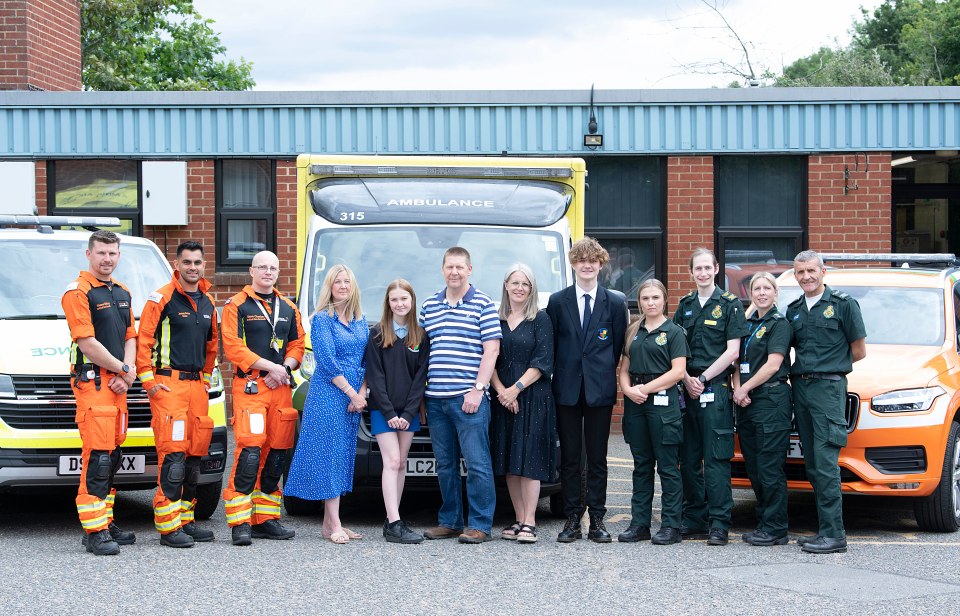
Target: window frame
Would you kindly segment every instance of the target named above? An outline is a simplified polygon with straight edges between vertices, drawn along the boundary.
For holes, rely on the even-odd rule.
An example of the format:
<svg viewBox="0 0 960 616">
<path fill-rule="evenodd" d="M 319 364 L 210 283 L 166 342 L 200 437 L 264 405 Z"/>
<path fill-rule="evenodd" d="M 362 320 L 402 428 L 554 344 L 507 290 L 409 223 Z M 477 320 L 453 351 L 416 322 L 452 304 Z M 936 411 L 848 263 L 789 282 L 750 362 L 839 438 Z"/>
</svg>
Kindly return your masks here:
<svg viewBox="0 0 960 616">
<path fill-rule="evenodd" d="M 219 272 L 244 272 L 251 266 L 252 258 L 243 259 L 229 258 L 227 225 L 233 221 L 264 221 L 266 225 L 266 250 L 277 253 L 277 159 L 257 158 L 225 159 L 215 159 L 215 248 L 216 260 L 215 269 Z M 224 171 L 223 166 L 225 162 L 267 162 L 270 166 L 271 195 L 269 208 L 223 208 L 223 183 Z"/>
<path fill-rule="evenodd" d="M 143 237 L 143 199 L 142 188 L 143 184 L 141 159 L 132 160 L 136 167 L 137 197 L 137 208 L 66 208 L 57 206 L 56 198 L 57 194 L 56 179 L 57 172 L 56 168 L 58 163 L 85 162 L 100 160 L 117 160 L 108 158 L 102 158 L 80 159 L 75 158 L 71 159 L 53 159 L 47 160 L 46 169 L 46 184 L 47 210 L 50 216 L 79 216 L 102 217 L 114 217 L 124 220 L 131 220 L 131 236 Z M 125 161 L 130 159 L 120 159 Z"/>
</svg>

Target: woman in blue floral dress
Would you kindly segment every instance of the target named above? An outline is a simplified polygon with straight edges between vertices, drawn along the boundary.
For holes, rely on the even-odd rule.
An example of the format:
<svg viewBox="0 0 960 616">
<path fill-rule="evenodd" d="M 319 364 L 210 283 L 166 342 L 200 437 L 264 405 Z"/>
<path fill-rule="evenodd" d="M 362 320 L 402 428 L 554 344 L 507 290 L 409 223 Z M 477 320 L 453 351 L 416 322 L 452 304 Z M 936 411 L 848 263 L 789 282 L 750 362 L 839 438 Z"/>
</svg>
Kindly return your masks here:
<svg viewBox="0 0 960 616">
<path fill-rule="evenodd" d="M 300 434 L 285 487 L 285 493 L 302 499 L 324 501 L 323 536 L 335 543 L 342 544 L 363 536 L 342 526 L 339 515 L 340 496 L 352 490 L 357 433 L 362 410 L 366 405 L 366 395 L 364 354 L 369 332 L 366 320 L 361 311 L 360 295 L 353 272 L 345 265 L 334 265 L 327 274 L 320 292 L 317 312 L 312 316 L 310 333 L 316 368 L 312 377 L 304 407 Z"/>
</svg>

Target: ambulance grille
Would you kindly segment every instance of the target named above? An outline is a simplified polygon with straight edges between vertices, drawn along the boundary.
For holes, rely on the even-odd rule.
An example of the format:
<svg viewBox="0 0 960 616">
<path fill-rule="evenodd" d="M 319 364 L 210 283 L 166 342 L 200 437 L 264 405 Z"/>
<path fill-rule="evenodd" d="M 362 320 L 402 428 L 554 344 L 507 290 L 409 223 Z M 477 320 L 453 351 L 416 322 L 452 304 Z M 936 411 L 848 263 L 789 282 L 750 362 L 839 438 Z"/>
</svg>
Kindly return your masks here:
<svg viewBox="0 0 960 616">
<path fill-rule="evenodd" d="M 13 429 L 76 429 L 75 417 L 76 413 L 75 401 L 68 376 L 11 375 L 17 399 L 0 399 L 0 420 Z M 129 428 L 149 428 L 151 416 L 148 399 L 138 379 L 128 393 Z"/>
</svg>

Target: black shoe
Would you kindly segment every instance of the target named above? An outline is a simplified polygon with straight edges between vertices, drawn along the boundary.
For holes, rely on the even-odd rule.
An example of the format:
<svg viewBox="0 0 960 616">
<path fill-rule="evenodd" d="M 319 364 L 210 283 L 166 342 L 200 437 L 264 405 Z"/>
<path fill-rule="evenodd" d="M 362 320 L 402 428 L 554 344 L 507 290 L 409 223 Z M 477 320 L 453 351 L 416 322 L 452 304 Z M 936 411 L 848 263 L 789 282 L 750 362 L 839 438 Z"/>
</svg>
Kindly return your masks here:
<svg viewBox="0 0 960 616">
<path fill-rule="evenodd" d="M 755 546 L 769 546 L 784 545 L 789 542 L 789 538 L 786 534 L 775 536 L 761 530 L 758 530 L 744 535 L 744 541 L 749 544 Z"/>
<path fill-rule="evenodd" d="M 588 532 L 588 539 L 598 543 L 608 543 L 612 542 L 612 537 L 605 527 L 602 516 L 598 515 L 596 516 L 590 515 L 590 524 Z"/>
<path fill-rule="evenodd" d="M 557 542 L 565 543 L 569 543 L 582 538 L 582 533 L 580 519 L 572 517 L 567 519 L 564 527 L 557 537 Z"/>
<path fill-rule="evenodd" d="M 818 535 L 813 536 L 799 536 L 795 542 L 800 546 L 802 546 L 808 543 L 818 541 L 822 537 Z"/>
<path fill-rule="evenodd" d="M 625 542 L 629 543 L 643 541 L 652 539 L 649 527 L 629 526 L 627 530 L 619 534 L 617 538 L 618 542 Z"/>
<path fill-rule="evenodd" d="M 193 547 L 195 542 L 191 536 L 179 529 L 171 533 L 161 535 L 160 540 L 161 545 L 176 548 L 186 548 Z"/>
<path fill-rule="evenodd" d="M 392 523 L 385 521 L 383 528 L 383 535 L 387 542 L 405 544 L 418 544 L 424 541 L 423 535 L 413 530 L 402 520 L 398 520 Z"/>
<path fill-rule="evenodd" d="M 120 546 L 111 536 L 110 532 L 106 529 L 97 532 L 88 534 L 85 544 L 87 552 L 93 553 L 96 555 L 117 555 L 120 551 Z"/>
<path fill-rule="evenodd" d="M 135 543 L 136 539 L 134 532 L 122 530 L 119 526 L 112 522 L 108 525 L 108 530 L 111 538 L 119 545 L 131 545 Z M 80 543 L 85 547 L 87 547 L 88 535 L 84 534 Z"/>
<path fill-rule="evenodd" d="M 251 531 L 251 525 L 248 523 L 243 523 L 231 528 L 232 544 L 236 546 L 248 546 L 252 544 Z"/>
<path fill-rule="evenodd" d="M 669 545 L 678 543 L 682 541 L 682 537 L 680 529 L 669 527 L 663 527 L 651 538 L 651 543 L 655 545 Z"/>
<path fill-rule="evenodd" d="M 728 536 L 728 530 L 717 528 L 711 528 L 709 532 L 709 536 L 707 540 L 707 545 L 716 546 L 720 546 L 727 545 L 729 541 Z"/>
<path fill-rule="evenodd" d="M 756 534 L 762 531 L 754 530 L 748 532 L 741 535 L 741 540 L 744 542 L 749 543 Z"/>
<path fill-rule="evenodd" d="M 271 519 L 261 524 L 252 525 L 251 529 L 252 537 L 260 539 L 285 540 L 295 537 L 295 531 L 282 526 L 278 519 Z"/>
<path fill-rule="evenodd" d="M 812 541 L 808 541 L 801 545 L 801 550 L 805 552 L 817 554 L 842 553 L 847 553 L 847 543 L 845 538 L 833 538 L 821 536 Z"/>
<path fill-rule="evenodd" d="M 679 532 L 682 539 L 687 540 L 704 540 L 709 538 L 708 532 L 703 529 L 691 529 L 683 525 L 680 526 Z"/>
<path fill-rule="evenodd" d="M 194 522 L 191 522 L 182 526 L 181 530 L 192 538 L 196 542 L 206 542 L 213 541 L 215 537 L 213 531 L 212 531 L 198 527 Z"/>
</svg>

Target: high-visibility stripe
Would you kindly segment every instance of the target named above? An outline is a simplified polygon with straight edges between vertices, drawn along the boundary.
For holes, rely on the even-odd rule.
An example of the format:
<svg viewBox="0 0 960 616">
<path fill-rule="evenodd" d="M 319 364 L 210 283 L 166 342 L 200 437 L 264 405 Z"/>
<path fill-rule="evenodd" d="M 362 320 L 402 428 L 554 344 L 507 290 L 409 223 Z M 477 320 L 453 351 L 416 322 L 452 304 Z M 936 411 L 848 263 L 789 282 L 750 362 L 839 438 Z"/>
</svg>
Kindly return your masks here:
<svg viewBox="0 0 960 616">
<path fill-rule="evenodd" d="M 181 520 L 183 524 L 187 524 L 193 522 L 195 519 L 194 505 L 193 501 L 185 501 L 181 500 L 181 510 L 180 514 Z"/>
<path fill-rule="evenodd" d="M 107 509 L 104 501 L 98 501 L 95 503 L 82 505 L 78 504 L 77 509 L 78 513 L 82 514 L 85 512 L 94 512 Z"/>
<path fill-rule="evenodd" d="M 105 500 L 106 508 L 106 512 L 108 521 L 112 521 L 114 517 L 114 507 L 116 491 L 115 489 L 111 489 L 111 492 L 107 496 Z"/>
<path fill-rule="evenodd" d="M 226 515 L 226 519 L 229 525 L 235 525 L 238 523 L 248 522 L 252 516 L 252 509 L 244 509 L 235 513 Z"/>
<path fill-rule="evenodd" d="M 94 518 L 89 518 L 87 519 L 81 518 L 81 525 L 86 530 L 99 530 L 99 527 L 105 527 L 108 523 L 108 519 L 105 513 L 104 515 Z"/>
<path fill-rule="evenodd" d="M 252 496 L 247 494 L 243 494 L 232 499 L 225 501 L 225 507 L 234 507 L 242 505 L 252 503 Z"/>
<path fill-rule="evenodd" d="M 160 328 L 160 335 L 158 341 L 160 348 L 160 365 L 165 366 L 170 366 L 170 328 L 169 317 L 165 317 L 162 322 Z"/>
<path fill-rule="evenodd" d="M 168 505 L 161 507 L 155 507 L 154 512 L 155 516 L 164 516 L 169 515 L 173 513 L 178 513 L 181 509 L 181 500 L 171 501 Z"/>
<path fill-rule="evenodd" d="M 165 534 L 173 531 L 178 529 L 181 525 L 181 521 L 178 515 L 177 517 L 168 521 L 162 522 L 155 520 L 155 527 L 160 533 Z"/>
<path fill-rule="evenodd" d="M 149 370 L 138 374 L 138 376 L 142 382 L 153 380 L 156 379 L 152 370 Z"/>
</svg>

